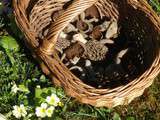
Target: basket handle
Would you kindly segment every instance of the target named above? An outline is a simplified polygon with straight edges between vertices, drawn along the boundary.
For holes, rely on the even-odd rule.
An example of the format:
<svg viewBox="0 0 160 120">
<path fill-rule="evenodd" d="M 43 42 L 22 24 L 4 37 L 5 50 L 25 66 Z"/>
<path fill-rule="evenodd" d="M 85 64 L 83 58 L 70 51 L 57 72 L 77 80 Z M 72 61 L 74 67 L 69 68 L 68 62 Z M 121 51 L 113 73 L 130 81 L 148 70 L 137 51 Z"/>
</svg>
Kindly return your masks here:
<svg viewBox="0 0 160 120">
<path fill-rule="evenodd" d="M 63 14 L 58 17 L 55 22 L 54 22 L 50 25 L 49 32 L 47 36 L 43 41 L 41 45 L 38 49 L 38 51 L 45 53 L 43 54 L 51 55 L 53 54 L 55 45 L 57 41 L 57 39 L 60 33 L 74 18 L 78 15 L 97 2 L 99 0 L 74 0 L 72 4 L 66 9 L 67 10 L 63 12 Z"/>
</svg>

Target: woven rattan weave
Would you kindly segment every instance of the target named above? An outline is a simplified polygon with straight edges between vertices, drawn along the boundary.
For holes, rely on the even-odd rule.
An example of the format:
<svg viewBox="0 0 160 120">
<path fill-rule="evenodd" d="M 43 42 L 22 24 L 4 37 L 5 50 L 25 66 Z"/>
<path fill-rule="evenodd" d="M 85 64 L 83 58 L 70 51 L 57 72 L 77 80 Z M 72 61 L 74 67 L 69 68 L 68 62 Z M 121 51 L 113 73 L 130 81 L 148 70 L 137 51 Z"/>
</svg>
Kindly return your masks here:
<svg viewBox="0 0 160 120">
<path fill-rule="evenodd" d="M 160 20 L 158 17 L 150 7 L 145 0 L 72 0 L 69 6 L 63 11 L 62 8 L 71 1 L 67 0 L 13 0 L 14 10 L 15 16 L 17 23 L 21 30 L 25 35 L 26 39 L 25 41 L 27 45 L 31 51 L 33 55 L 38 61 L 43 71 L 46 75 L 50 76 L 55 84 L 63 87 L 68 95 L 73 97 L 83 103 L 92 105 L 98 107 L 102 106 L 109 107 L 114 107 L 118 105 L 122 105 L 130 103 L 135 97 L 142 95 L 143 91 L 152 84 L 153 81 L 160 71 Z M 128 81 L 123 83 L 123 84 L 112 87 L 107 87 L 104 89 L 98 89 L 84 83 L 78 78 L 61 62 L 59 57 L 55 49 L 54 49 L 59 35 L 62 30 L 77 16 L 88 8 L 94 5 L 103 14 L 108 17 L 118 21 L 118 25 L 122 27 L 122 36 L 129 40 L 133 41 L 134 49 L 130 53 L 126 59 L 122 61 L 126 66 L 131 60 L 135 62 L 135 65 L 138 69 L 138 75 L 133 77 L 127 75 Z M 52 16 L 55 11 L 61 11 L 62 14 L 53 19 Z M 42 34 L 43 30 L 48 26 L 48 33 L 45 35 Z M 41 35 L 41 39 L 37 37 Z"/>
</svg>

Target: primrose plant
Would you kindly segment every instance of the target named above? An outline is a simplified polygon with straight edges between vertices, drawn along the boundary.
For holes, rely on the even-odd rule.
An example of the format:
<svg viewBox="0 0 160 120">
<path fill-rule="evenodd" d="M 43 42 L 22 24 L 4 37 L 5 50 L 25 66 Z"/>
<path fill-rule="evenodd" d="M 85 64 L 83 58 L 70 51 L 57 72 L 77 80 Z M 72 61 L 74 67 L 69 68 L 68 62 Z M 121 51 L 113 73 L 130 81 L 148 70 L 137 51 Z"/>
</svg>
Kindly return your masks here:
<svg viewBox="0 0 160 120">
<path fill-rule="evenodd" d="M 60 106 L 61 104 L 59 97 L 58 98 L 56 94 L 52 94 L 51 96 L 47 96 L 45 100 L 45 102 L 41 103 L 41 106 L 36 107 L 36 112 L 35 113 L 37 117 L 43 118 L 48 117 L 52 117 L 53 113 L 57 106 Z"/>
<path fill-rule="evenodd" d="M 61 111 L 61 110 L 63 107 L 63 103 L 61 99 L 65 97 L 64 93 L 60 90 L 59 90 L 60 88 L 49 87 L 45 87 L 39 84 L 34 88 L 35 94 L 32 101 L 28 100 L 31 98 L 28 96 L 32 95 L 31 90 L 30 92 L 29 87 L 27 84 L 23 83 L 18 84 L 14 83 L 12 84 L 11 93 L 19 96 L 20 102 L 19 104 L 13 105 L 13 109 L 11 115 L 17 119 L 31 120 L 34 119 L 46 119 L 54 117 L 55 114 L 59 114 L 57 112 Z M 41 75 L 40 79 L 40 83 L 43 82 L 45 82 L 45 78 L 46 79 L 44 75 Z M 31 84 L 36 84 L 31 81 L 35 81 L 35 79 L 31 80 L 27 80 L 27 82 L 31 82 Z M 35 103 L 31 105 L 30 102 Z"/>
<path fill-rule="evenodd" d="M 25 63 L 25 59 L 19 58 L 17 60 L 17 56 L 13 56 L 15 55 L 13 54 L 19 54 L 18 56 L 24 57 L 23 56 L 23 55 L 19 53 L 20 51 L 20 47 L 14 38 L 10 36 L 1 36 L 0 39 L 0 51 L 4 51 L 3 52 L 8 58 L 6 62 L 4 60 L 3 64 L 7 63 L 8 67 L 8 68 L 4 67 L 4 71 L 6 71 L 6 74 L 10 74 L 8 79 L 12 79 L 7 89 L 8 98 L 9 97 L 15 96 L 15 100 L 10 98 L 7 99 L 13 102 L 5 102 L 12 107 L 7 110 L 6 111 L 6 112 L 10 112 L 5 115 L 8 119 L 18 119 L 27 120 L 42 119 L 46 119 L 50 118 L 54 116 L 54 114 L 59 114 L 56 112 L 61 110 L 63 106 L 61 99 L 65 96 L 62 92 L 57 92 L 57 88 L 54 88 L 49 80 L 40 72 L 31 65 L 27 63 L 28 61 Z M 4 87 L 4 83 L 2 83 L 1 77 L 0 75 L 0 85 L 2 84 Z M 2 112 L 3 109 L 0 108 L 0 112 Z M 1 93 L 0 93 L 0 95 L 5 95 Z M 0 119 L 1 120 L 2 119 L 1 114 Z M 0 101 L 1 99 L 3 97 L 0 97 Z M 1 62 L 2 58 L 0 58 Z"/>
</svg>

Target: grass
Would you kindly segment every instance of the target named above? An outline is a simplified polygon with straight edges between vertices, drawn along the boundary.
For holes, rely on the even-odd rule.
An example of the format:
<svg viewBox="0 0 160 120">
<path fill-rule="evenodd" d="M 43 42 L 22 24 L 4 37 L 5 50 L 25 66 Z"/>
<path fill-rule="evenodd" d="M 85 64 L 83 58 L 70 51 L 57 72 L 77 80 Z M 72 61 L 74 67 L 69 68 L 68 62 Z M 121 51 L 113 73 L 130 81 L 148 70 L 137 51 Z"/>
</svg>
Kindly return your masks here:
<svg viewBox="0 0 160 120">
<path fill-rule="evenodd" d="M 6 16 L 8 20 L 6 21 L 3 20 L 4 17 L 0 16 L 0 37 L 5 36 L 3 35 L 8 35 L 18 40 L 18 44 L 14 45 L 13 43 L 7 48 L 0 47 L 0 105 L 0 113 L 7 116 L 10 120 L 15 118 L 11 115 L 11 111 L 14 105 L 24 103 L 25 105 L 29 105 L 34 108 L 36 105 L 36 99 L 34 99 L 36 94 L 36 85 L 40 86 L 44 90 L 46 88 L 50 88 L 57 93 L 60 97 L 64 105 L 63 107 L 56 110 L 52 119 L 57 120 L 121 120 L 119 119 L 126 120 L 160 120 L 160 76 L 157 77 L 151 87 L 147 88 L 142 96 L 137 98 L 128 105 L 126 106 L 118 106 L 113 109 L 101 108 L 96 108 L 92 106 L 79 103 L 73 99 L 65 95 L 64 91 L 60 88 L 53 88 L 52 84 L 48 78 L 44 76 L 42 72 L 38 66 L 36 61 L 34 61 L 29 52 L 24 46 L 22 41 L 20 41 L 23 37 L 21 33 L 17 29 L 13 20 L 13 16 L 11 15 Z M 10 92 L 14 81 L 18 85 L 25 85 L 30 92 L 31 93 L 22 92 L 17 94 L 13 94 Z M 153 7 L 153 9 L 157 11 L 157 14 L 160 14 L 160 3 L 156 0 L 149 0 L 149 2 Z M 18 50 L 10 48 L 17 48 L 17 45 L 20 46 Z M 9 33 L 7 28 L 12 29 Z M 33 120 L 38 119 L 33 116 Z"/>
<path fill-rule="evenodd" d="M 148 0 L 149 2 L 152 6 L 155 11 L 159 14 L 160 14 L 160 4 L 159 0 Z"/>
</svg>

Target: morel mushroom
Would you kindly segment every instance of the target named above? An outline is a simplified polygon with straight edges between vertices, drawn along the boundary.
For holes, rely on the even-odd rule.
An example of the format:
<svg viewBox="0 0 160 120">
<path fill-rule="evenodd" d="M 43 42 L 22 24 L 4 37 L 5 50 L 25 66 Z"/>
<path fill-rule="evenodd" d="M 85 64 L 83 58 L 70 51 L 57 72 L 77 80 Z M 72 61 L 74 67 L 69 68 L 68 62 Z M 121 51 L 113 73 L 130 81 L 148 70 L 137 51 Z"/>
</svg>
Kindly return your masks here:
<svg viewBox="0 0 160 120">
<path fill-rule="evenodd" d="M 83 36 L 81 34 L 77 34 L 74 37 L 73 36 L 74 40 L 76 43 L 69 47 L 65 52 L 66 56 L 68 59 L 72 59 L 76 56 L 78 57 L 82 57 L 89 60 L 98 61 L 104 60 L 108 51 L 108 49 L 105 45 L 98 41 L 94 40 L 88 40 L 90 41 L 85 40 Z"/>
<path fill-rule="evenodd" d="M 88 41 L 85 45 L 86 49 L 85 52 L 82 57 L 89 59 L 89 60 L 98 61 L 104 60 L 108 51 L 108 48 L 103 44 L 98 41 L 94 40 L 92 40 Z"/>
<path fill-rule="evenodd" d="M 67 38 L 67 34 L 66 34 L 63 32 L 61 32 L 58 39 L 55 47 L 57 51 L 58 50 L 62 55 L 64 49 L 65 49 L 70 46 L 71 42 L 67 39 L 65 38 Z"/>
<path fill-rule="evenodd" d="M 93 40 L 88 40 L 90 41 L 85 40 L 83 36 L 81 34 L 77 34 L 74 36 L 74 40 L 78 41 L 80 42 L 82 47 L 84 47 L 84 51 L 85 50 L 83 55 L 81 56 L 90 60 L 97 61 L 104 60 L 108 51 L 108 49 L 104 44 L 99 41 Z"/>
<path fill-rule="evenodd" d="M 57 51 L 58 50 L 62 55 L 64 49 L 65 49 L 70 46 L 71 42 L 68 40 L 63 38 L 59 38 L 57 42 L 55 47 Z"/>
</svg>

